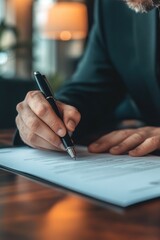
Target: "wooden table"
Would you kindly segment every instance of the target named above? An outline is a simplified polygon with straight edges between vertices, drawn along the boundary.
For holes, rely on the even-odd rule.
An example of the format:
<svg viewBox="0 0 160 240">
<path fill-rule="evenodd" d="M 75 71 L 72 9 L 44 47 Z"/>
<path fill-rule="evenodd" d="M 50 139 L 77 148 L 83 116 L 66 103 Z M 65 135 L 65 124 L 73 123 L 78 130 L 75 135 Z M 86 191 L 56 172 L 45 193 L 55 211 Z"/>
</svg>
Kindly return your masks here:
<svg viewBox="0 0 160 240">
<path fill-rule="evenodd" d="M 37 240 L 105 240 L 160 240 L 160 200 L 155 200 L 129 208 L 125 210 L 118 208 L 114 208 L 108 205 L 103 206 L 99 203 L 93 201 L 86 198 L 61 189 L 50 187 L 23 177 L 0 170 L 0 240 Z M 7 144 L 11 143 L 11 136 L 14 131 L 0 131 L 0 143 Z"/>
</svg>

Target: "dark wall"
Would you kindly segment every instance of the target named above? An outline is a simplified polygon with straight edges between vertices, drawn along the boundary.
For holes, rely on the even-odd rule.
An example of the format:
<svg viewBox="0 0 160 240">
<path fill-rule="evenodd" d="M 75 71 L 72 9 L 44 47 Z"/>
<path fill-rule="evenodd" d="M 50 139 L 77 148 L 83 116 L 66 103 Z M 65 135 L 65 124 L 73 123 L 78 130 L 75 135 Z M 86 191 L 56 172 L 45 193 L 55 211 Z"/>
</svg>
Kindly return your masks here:
<svg viewBox="0 0 160 240">
<path fill-rule="evenodd" d="M 28 81 L 12 79 L 11 80 L 5 79 L 0 79 L 0 129 L 9 128 L 14 128 L 15 126 L 15 118 L 17 114 L 16 111 L 16 104 L 24 99 L 24 97 L 29 90 L 35 89 L 35 86 L 33 81 Z"/>
<path fill-rule="evenodd" d="M 15 118 L 17 114 L 16 111 L 16 107 L 17 103 L 23 100 L 25 96 L 28 91 L 36 88 L 34 82 L 35 81 L 28 81 L 13 79 L 7 80 L 9 79 L 1 79 L 0 77 L 0 129 L 8 128 L 12 128 L 15 127 Z M 89 32 L 92 26 L 93 22 L 93 20 L 94 0 L 86 0 L 87 10 L 88 8 L 88 12 Z"/>
</svg>

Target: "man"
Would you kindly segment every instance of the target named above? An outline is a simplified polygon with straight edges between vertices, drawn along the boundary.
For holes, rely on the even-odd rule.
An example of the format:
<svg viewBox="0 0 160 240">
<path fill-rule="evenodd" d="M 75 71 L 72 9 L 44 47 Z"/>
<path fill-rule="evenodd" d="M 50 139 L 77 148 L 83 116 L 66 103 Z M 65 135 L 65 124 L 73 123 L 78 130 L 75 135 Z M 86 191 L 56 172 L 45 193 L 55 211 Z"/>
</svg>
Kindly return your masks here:
<svg viewBox="0 0 160 240">
<path fill-rule="evenodd" d="M 160 81 L 158 73 L 158 55 L 160 51 L 157 44 L 158 38 L 158 16 L 156 8 L 146 14 L 136 13 L 130 9 L 122 1 L 114 0 L 97 0 L 96 5 L 94 25 L 92 30 L 86 51 L 80 64 L 70 83 L 63 87 L 56 96 L 59 101 L 57 101 L 58 106 L 62 114 L 64 123 L 58 118 L 40 92 L 37 91 L 29 92 L 23 102 L 19 103 L 17 106 L 18 115 L 16 121 L 22 141 L 32 147 L 56 150 L 64 150 L 59 137 L 65 136 L 66 130 L 73 133 L 73 138 L 78 139 L 87 139 L 87 137 L 98 133 L 102 136 L 88 145 L 88 150 L 95 153 L 102 152 L 109 152 L 113 154 L 119 154 L 128 153 L 132 156 L 143 156 L 156 150 L 160 149 Z M 126 0 L 128 5 L 138 11 L 144 12 L 158 5 L 156 0 Z M 134 118 L 142 121 L 146 126 L 144 127 L 115 130 L 120 114 L 122 119 Z M 126 107 L 126 101 L 128 101 L 128 107 Z M 124 111 L 125 116 L 121 115 Z"/>
<path fill-rule="evenodd" d="M 146 12 L 150 10 L 155 7 L 159 7 L 160 4 L 159 0 L 124 0 L 128 5 L 131 8 L 137 12 Z"/>
</svg>

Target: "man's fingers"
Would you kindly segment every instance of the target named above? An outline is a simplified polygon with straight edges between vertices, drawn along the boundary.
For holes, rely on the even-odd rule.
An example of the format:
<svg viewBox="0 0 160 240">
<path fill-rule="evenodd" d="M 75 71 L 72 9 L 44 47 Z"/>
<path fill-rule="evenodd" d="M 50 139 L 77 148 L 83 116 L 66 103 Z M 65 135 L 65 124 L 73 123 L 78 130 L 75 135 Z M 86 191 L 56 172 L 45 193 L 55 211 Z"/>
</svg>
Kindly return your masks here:
<svg viewBox="0 0 160 240">
<path fill-rule="evenodd" d="M 43 122 L 32 112 L 28 106 L 27 106 L 21 110 L 21 114 L 18 115 L 16 119 L 16 123 L 18 128 L 20 132 L 22 132 L 25 137 L 25 140 L 23 136 L 23 140 L 28 141 L 26 142 L 31 144 L 31 141 L 33 144 L 34 140 L 34 135 L 35 135 L 41 138 L 45 141 L 52 145 L 52 150 L 53 148 L 54 147 L 63 149 L 60 138 Z"/>
<path fill-rule="evenodd" d="M 75 107 L 67 105 L 62 105 L 62 103 L 60 103 L 61 105 L 62 112 L 63 116 L 63 120 L 68 130 L 69 131 L 73 132 L 80 121 L 81 117 L 80 113 L 79 112 Z"/>
<path fill-rule="evenodd" d="M 129 155 L 137 157 L 139 156 L 143 156 L 148 154 L 158 149 L 160 149 L 160 136 L 153 136 L 155 137 L 151 137 L 147 139 L 141 144 L 138 147 L 131 151 L 129 151 Z"/>
<path fill-rule="evenodd" d="M 112 154 L 123 154 L 129 152 L 129 155 L 134 156 L 143 156 L 152 152 L 158 149 L 160 149 L 160 133 L 157 128 L 156 130 L 152 127 L 148 127 L 148 128 L 133 129 L 116 131 L 112 132 L 111 133 L 104 136 L 89 146 L 89 150 L 92 152 L 104 152 L 108 151 Z"/>
<path fill-rule="evenodd" d="M 26 97 L 26 101 L 28 105 L 31 109 L 37 116 L 40 119 L 52 129 L 57 135 L 61 137 L 65 136 L 66 132 L 66 129 L 63 122 L 62 121 L 56 114 L 48 102 L 44 97 L 39 91 L 31 91 L 33 92 L 29 92 Z"/>
<path fill-rule="evenodd" d="M 105 152 L 109 151 L 109 149 L 115 146 L 123 141 L 127 138 L 133 133 L 133 129 L 127 129 L 125 130 L 121 130 L 112 132 L 102 137 L 95 142 L 90 145 L 88 149 L 89 149 L 89 151 L 97 153 L 100 152 Z"/>
<path fill-rule="evenodd" d="M 126 153 L 130 150 L 136 147 L 140 144 L 146 139 L 145 132 L 141 133 L 143 132 L 138 132 L 133 134 L 123 141 L 118 145 L 110 149 L 109 152 L 112 154 L 121 154 Z"/>
<path fill-rule="evenodd" d="M 22 131 L 19 132 L 20 134 L 21 139 L 29 146 L 34 147 L 32 148 L 42 149 L 46 149 L 50 150 L 61 151 L 61 149 L 57 148 L 49 143 L 50 142 L 45 141 L 44 139 L 33 133 L 26 127 L 26 132 L 22 132 Z"/>
<path fill-rule="evenodd" d="M 18 114 L 16 119 L 16 123 L 22 140 L 30 146 L 38 148 L 50 149 L 55 150 L 60 150 L 58 149 L 64 150 L 64 146 L 62 144 L 60 137 L 65 136 L 67 131 L 74 131 L 75 127 L 76 127 L 80 120 L 80 114 L 77 109 L 71 106 L 62 103 L 57 101 L 56 103 L 63 118 L 64 116 L 64 120 L 57 116 L 54 110 L 48 102 L 40 91 L 30 91 L 26 96 L 23 102 L 17 103 L 17 110 Z"/>
</svg>

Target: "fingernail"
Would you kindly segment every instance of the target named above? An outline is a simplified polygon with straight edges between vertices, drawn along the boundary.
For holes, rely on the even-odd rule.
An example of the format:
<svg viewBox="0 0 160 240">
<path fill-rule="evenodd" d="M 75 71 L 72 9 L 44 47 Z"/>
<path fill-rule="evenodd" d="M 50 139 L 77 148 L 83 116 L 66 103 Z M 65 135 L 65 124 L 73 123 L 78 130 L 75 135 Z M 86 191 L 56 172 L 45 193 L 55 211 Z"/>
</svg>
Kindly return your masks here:
<svg viewBox="0 0 160 240">
<path fill-rule="evenodd" d="M 92 148 L 98 148 L 100 144 L 98 143 L 94 143 L 89 146 Z"/>
<path fill-rule="evenodd" d="M 110 149 L 112 150 L 110 151 L 114 150 L 112 151 L 116 150 L 119 150 L 120 148 L 120 146 L 116 146 Z"/>
<path fill-rule="evenodd" d="M 129 155 L 134 156 L 136 155 L 136 151 L 132 150 L 133 151 L 129 151 Z"/>
<path fill-rule="evenodd" d="M 65 135 L 65 131 L 63 129 L 59 129 L 57 132 L 58 136 L 63 137 Z"/>
<path fill-rule="evenodd" d="M 75 122 L 73 120 L 69 120 L 68 124 L 69 128 L 72 128 L 74 130 L 76 126 Z"/>
</svg>

